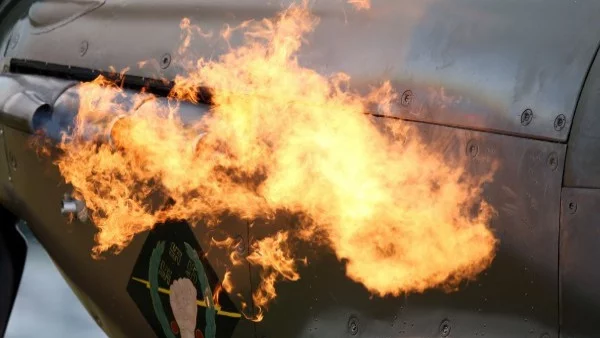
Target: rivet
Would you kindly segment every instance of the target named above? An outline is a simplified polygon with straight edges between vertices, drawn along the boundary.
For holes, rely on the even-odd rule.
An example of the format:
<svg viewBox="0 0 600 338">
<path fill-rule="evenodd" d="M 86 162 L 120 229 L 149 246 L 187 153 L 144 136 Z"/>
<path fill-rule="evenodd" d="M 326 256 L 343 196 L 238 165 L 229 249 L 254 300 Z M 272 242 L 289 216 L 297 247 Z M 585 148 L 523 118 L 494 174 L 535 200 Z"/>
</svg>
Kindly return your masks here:
<svg viewBox="0 0 600 338">
<path fill-rule="evenodd" d="M 0 135 L 3 135 L 4 134 L 4 130 L 2 129 L 0 129 Z"/>
<path fill-rule="evenodd" d="M 526 126 L 530 124 L 533 119 L 533 113 L 531 109 L 525 109 L 521 115 L 521 124 L 524 126 Z"/>
<path fill-rule="evenodd" d="M 85 40 L 81 42 L 80 47 L 80 55 L 83 56 L 85 55 L 88 49 L 89 45 L 89 43 Z"/>
<path fill-rule="evenodd" d="M 407 90 L 402 94 L 401 99 L 401 105 L 405 107 L 409 106 L 412 102 L 414 96 L 411 90 Z"/>
<path fill-rule="evenodd" d="M 444 319 L 441 323 L 439 327 L 439 332 L 441 337 L 447 337 L 450 335 L 451 329 L 450 321 L 448 319 Z"/>
<path fill-rule="evenodd" d="M 547 161 L 548 164 L 553 171 L 557 169 L 558 165 L 558 155 L 555 153 L 553 152 L 549 154 Z"/>
<path fill-rule="evenodd" d="M 353 335 L 357 335 L 359 331 L 359 326 L 358 319 L 355 317 L 350 317 L 349 321 L 348 322 L 348 329 L 350 334 Z"/>
<path fill-rule="evenodd" d="M 468 153 L 466 154 L 474 158 L 478 155 L 479 148 L 477 144 L 472 140 L 467 143 L 466 151 Z"/>
<path fill-rule="evenodd" d="M 542 333 L 540 336 L 540 338 L 550 338 L 550 335 L 547 333 Z"/>
<path fill-rule="evenodd" d="M 574 214 L 576 213 L 577 209 L 578 208 L 577 203 L 573 202 L 569 202 L 568 207 L 569 213 Z"/>
<path fill-rule="evenodd" d="M 566 123 L 566 119 L 565 115 L 561 114 L 557 116 L 554 122 L 554 127 L 556 131 L 560 131 L 561 130 L 565 127 Z"/>
<path fill-rule="evenodd" d="M 162 69 L 164 69 L 168 68 L 171 62 L 171 56 L 168 52 L 161 57 L 160 64 Z"/>
</svg>

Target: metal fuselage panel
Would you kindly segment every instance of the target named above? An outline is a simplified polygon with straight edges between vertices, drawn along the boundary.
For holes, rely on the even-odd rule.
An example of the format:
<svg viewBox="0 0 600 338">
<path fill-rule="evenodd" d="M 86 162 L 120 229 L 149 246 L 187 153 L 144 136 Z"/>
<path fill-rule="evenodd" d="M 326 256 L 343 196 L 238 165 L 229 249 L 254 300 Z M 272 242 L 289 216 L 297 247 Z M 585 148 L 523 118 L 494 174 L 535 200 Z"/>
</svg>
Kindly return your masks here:
<svg viewBox="0 0 600 338">
<path fill-rule="evenodd" d="M 582 91 L 568 144 L 569 152 L 566 161 L 565 168 L 564 185 L 568 187 L 593 188 L 600 188 L 600 153 L 600 115 L 597 110 L 600 105 L 600 59 L 596 58 L 591 68 L 585 85 Z"/>
<path fill-rule="evenodd" d="M 354 88 L 365 88 L 385 80 L 392 81 L 397 91 L 411 90 L 414 95 L 410 108 L 398 106 L 394 114 L 407 119 L 562 141 L 566 140 L 580 90 L 600 39 L 600 25 L 597 20 L 600 4 L 593 0 L 573 2 L 554 0 L 541 3 L 534 1 L 426 0 L 417 2 L 409 0 L 374 0 L 369 11 L 357 12 L 343 1 L 317 1 L 311 6 L 320 22 L 299 54 L 300 63 L 323 73 L 345 72 L 351 76 Z M 254 0 L 197 1 L 193 0 L 164 1 L 160 0 L 86 0 L 73 3 L 58 0 L 36 2 L 14 29 L 5 56 L 9 58 L 29 59 L 94 69 L 130 69 L 129 74 L 170 79 L 184 71 L 182 58 L 177 53 L 181 40 L 180 19 L 187 17 L 205 32 L 213 32 L 214 39 L 194 38 L 186 56 L 194 58 L 215 58 L 240 42 L 238 35 L 229 44 L 218 36 L 225 24 L 234 27 L 246 20 L 271 17 L 292 1 L 276 3 Z M 156 62 L 141 69 L 135 67 L 139 61 L 160 59 L 168 53 L 172 59 L 167 67 Z M 531 120 L 522 121 L 521 114 L 526 109 L 532 109 Z M 555 119 L 562 114 L 566 118 L 561 128 L 555 127 Z"/>
<path fill-rule="evenodd" d="M 600 39 L 600 4 L 594 1 L 488 1 L 458 0 L 392 1 L 374 0 L 371 11 L 357 13 L 339 1 L 318 1 L 312 8 L 321 21 L 300 56 L 300 63 L 324 73 L 347 72 L 358 89 L 390 79 L 399 93 L 409 89 L 416 95 L 408 108 L 398 105 L 394 116 L 416 121 L 410 123 L 435 151 L 441 152 L 451 161 L 468 157 L 468 172 L 482 175 L 494 159 L 501 164 L 493 182 L 487 185 L 483 195 L 499 211 L 491 226 L 501 243 L 494 264 L 474 282 L 451 294 L 434 291 L 398 298 L 371 298 L 364 288 L 345 277 L 342 264 L 326 251 L 304 271 L 300 282 L 283 284 L 264 321 L 257 324 L 242 319 L 233 337 L 439 337 L 441 322 L 451 326 L 450 337 L 559 337 L 559 298 L 574 294 L 565 289 L 592 285 L 597 278 L 582 275 L 576 266 L 563 271 L 562 261 L 584 256 L 587 251 L 568 251 L 574 236 L 593 236 L 588 233 L 569 235 L 561 222 L 561 199 L 562 179 L 569 171 L 567 141 L 577 102 Z M 255 0 L 191 1 L 170 2 L 149 0 L 63 2 L 59 0 L 39 2 L 9 31 L 1 32 L 5 66 L 12 57 L 102 70 L 132 67 L 129 73 L 147 77 L 172 79 L 184 70 L 176 53 L 179 46 L 181 17 L 188 17 L 205 30 L 218 32 L 227 22 L 231 27 L 245 20 L 274 16 L 282 7 Z M 29 224 L 94 318 L 111 337 L 154 336 L 153 331 L 126 290 L 132 271 L 147 235 L 141 234 L 120 254 L 95 261 L 90 254 L 96 230 L 92 224 L 77 222 L 68 224 L 59 207 L 64 194 L 71 191 L 49 159 L 42 161 L 28 145 L 30 135 L 3 125 L 0 140 L 0 201 Z M 215 57 L 227 51 L 228 45 L 224 40 L 211 43 L 196 38 L 189 53 L 197 57 Z M 247 245 L 260 234 L 238 219 L 223 219 L 223 228 L 242 237 Z M 236 282 L 247 300 L 260 276 L 251 269 Z M 160 60 L 167 53 L 172 58 L 168 67 L 138 68 L 131 66 L 148 59 Z M 202 247 L 211 240 L 201 223 L 192 229 Z M 568 337 L 587 337 L 589 332 L 573 324 Z M 354 317 L 360 325 L 356 336 L 348 331 L 348 321 Z M 531 120 L 523 120 L 523 110 L 531 109 Z M 587 218 L 563 219 L 566 223 L 583 222 Z M 467 144 L 479 147 L 476 154 L 467 151 Z M 219 275 L 225 274 L 219 264 L 213 264 Z M 586 298 L 586 289 L 576 295 L 577 299 Z M 598 307 L 591 296 L 589 311 Z M 570 283 L 559 285 L 559 274 Z M 217 256 L 208 258 L 214 262 L 225 259 Z M 555 124 L 561 114 L 565 124 Z M 592 174 L 585 170 L 576 177 Z M 580 285 L 579 279 L 591 278 Z"/>
</svg>

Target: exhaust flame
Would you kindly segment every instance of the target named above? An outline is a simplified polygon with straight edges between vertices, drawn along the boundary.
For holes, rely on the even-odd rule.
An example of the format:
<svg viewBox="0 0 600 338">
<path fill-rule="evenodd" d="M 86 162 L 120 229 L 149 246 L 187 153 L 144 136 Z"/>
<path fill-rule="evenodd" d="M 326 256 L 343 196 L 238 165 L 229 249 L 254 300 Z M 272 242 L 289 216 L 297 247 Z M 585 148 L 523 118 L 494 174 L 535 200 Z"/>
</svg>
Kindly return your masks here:
<svg viewBox="0 0 600 338">
<path fill-rule="evenodd" d="M 257 291 L 253 296 L 254 305 L 259 312 L 255 314 L 257 322 L 263 319 L 263 310 L 271 300 L 276 297 L 275 284 L 279 278 L 286 280 L 293 281 L 297 281 L 300 277 L 296 270 L 295 261 L 287 245 L 288 236 L 288 232 L 278 232 L 275 236 L 269 237 L 255 243 L 253 249 L 253 253 L 246 258 L 252 264 L 262 267 L 261 282 Z"/>
<path fill-rule="evenodd" d="M 387 82 L 365 97 L 348 91 L 350 77 L 343 74 L 326 77 L 300 65 L 296 58 L 305 36 L 313 30 L 318 21 L 305 6 L 291 6 L 276 18 L 242 24 L 246 43 L 215 60 L 198 60 L 188 75 L 177 77 L 171 97 L 196 102 L 199 87 L 211 88 L 213 106 L 210 113 L 194 126 L 184 126 L 177 114 L 178 104 L 162 105 L 152 95 L 140 94 L 133 98 L 133 105 L 122 104 L 123 91 L 102 77 L 80 86 L 80 106 L 75 129 L 59 144 L 64 153 L 56 162 L 64 178 L 74 186 L 78 197 L 84 199 L 98 230 L 94 254 L 99 255 L 111 249 L 118 253 L 138 234 L 167 219 L 215 222 L 222 213 L 229 212 L 250 220 L 260 217 L 270 220 L 279 209 L 303 215 L 299 231 L 282 231 L 253 243 L 247 262 L 263 268 L 262 281 L 252 299 L 260 311 L 254 319 L 260 320 L 269 301 L 276 297 L 275 282 L 282 280 L 296 281 L 300 278 L 289 239 L 294 238 L 329 246 L 345 264 L 348 277 L 362 284 L 372 293 L 381 296 L 422 291 L 430 287 L 455 286 L 460 280 L 472 278 L 488 266 L 493 258 L 496 241 L 488 226 L 493 211 L 489 205 L 480 201 L 481 187 L 490 177 L 469 178 L 459 164 L 454 165 L 427 150 L 417 135 L 403 140 L 406 124 L 401 121 L 387 122 L 383 133 L 364 113 L 369 106 L 376 105 L 379 110 L 389 110 L 397 96 Z M 190 44 L 191 24 L 186 18 L 181 26 L 185 31 L 182 51 Z M 368 1 L 349 0 L 358 7 L 368 8 Z M 110 130 L 111 121 L 122 114 L 123 120 Z M 227 28 L 220 36 L 230 36 L 238 29 Z M 235 243 L 212 241 L 216 245 L 235 247 Z M 194 141 L 203 132 L 199 151 Z M 232 261 L 240 263 L 243 257 L 231 254 Z M 479 206 L 476 215 L 470 214 L 474 206 Z M 112 143 L 101 142 L 109 135 Z"/>
<path fill-rule="evenodd" d="M 231 281 L 231 272 L 229 271 L 227 271 L 224 276 L 223 280 L 221 284 L 223 288 L 226 292 L 231 293 L 233 290 L 233 285 Z"/>
<path fill-rule="evenodd" d="M 222 241 L 218 241 L 213 238 L 212 241 L 212 245 L 219 248 L 232 249 L 229 256 L 231 261 L 234 266 L 238 266 L 244 264 L 244 259 L 242 255 L 238 249 L 241 244 L 233 238 L 230 237 Z"/>
<path fill-rule="evenodd" d="M 231 271 L 226 271 L 223 277 L 223 282 L 222 280 L 221 284 L 217 285 L 214 292 L 213 293 L 213 303 L 218 306 L 220 305 L 219 300 L 220 293 L 224 290 L 228 293 L 231 293 L 233 290 L 233 285 L 231 279 Z"/>
<path fill-rule="evenodd" d="M 348 3 L 352 5 L 355 9 L 360 10 L 367 10 L 371 8 L 371 5 L 370 0 L 348 0 Z"/>
</svg>

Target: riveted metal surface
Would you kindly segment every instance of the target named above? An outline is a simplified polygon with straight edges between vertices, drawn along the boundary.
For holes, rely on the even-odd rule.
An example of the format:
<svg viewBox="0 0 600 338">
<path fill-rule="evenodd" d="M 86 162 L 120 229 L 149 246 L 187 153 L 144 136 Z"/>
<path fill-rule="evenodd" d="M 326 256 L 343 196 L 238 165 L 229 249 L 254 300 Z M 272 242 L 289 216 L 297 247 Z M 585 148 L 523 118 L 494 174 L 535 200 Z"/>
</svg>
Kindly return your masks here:
<svg viewBox="0 0 600 338">
<path fill-rule="evenodd" d="M 578 105 L 569 140 L 565 169 L 564 185 L 570 187 L 600 188 L 600 149 L 600 114 L 598 114 L 598 107 L 600 107 L 600 58 L 596 58 L 584 85 Z"/>
<path fill-rule="evenodd" d="M 313 8 L 322 21 L 299 58 L 301 63 L 324 73 L 343 71 L 352 76 L 354 88 L 362 89 L 389 79 L 400 95 L 394 115 L 407 119 L 562 141 L 567 139 L 578 94 L 600 38 L 599 2 L 591 0 L 573 2 L 547 0 L 541 12 L 538 1 L 451 0 L 395 1 L 374 0 L 372 10 L 357 13 L 341 1 L 317 1 Z M 469 336 L 554 338 L 558 336 L 558 242 L 560 190 L 566 146 L 559 144 L 416 123 L 412 124 L 449 157 L 469 157 L 469 170 L 476 174 L 488 167 L 490 159 L 500 159 L 501 167 L 494 182 L 487 186 L 485 195 L 500 213 L 492 224 L 501 242 L 494 264 L 476 280 L 451 295 L 436 291 L 394 299 L 370 298 L 363 287 L 345 278 L 343 266 L 331 252 L 321 250 L 301 272 L 300 282 L 280 284 L 279 296 L 257 328 L 257 337 L 371 337 L 388 336 L 465 337 Z M 173 78 L 184 70 L 182 57 L 177 54 L 180 18 L 186 16 L 207 31 L 219 31 L 225 23 L 234 26 L 241 21 L 273 16 L 282 6 L 257 0 L 180 0 L 168 3 L 162 0 L 108 0 L 100 8 L 85 7 L 86 0 L 77 3 L 87 11 L 68 10 L 83 15 L 69 18 L 52 6 L 65 1 L 49 0 L 38 6 L 15 26 L 0 21 L 1 47 L 6 56 L 98 69 L 133 67 L 129 73 L 142 76 Z M 33 229 L 87 306 L 111 336 L 152 336 L 152 332 L 125 290 L 130 272 L 146 236 L 141 234 L 119 255 L 96 261 L 89 255 L 96 229 L 90 224 L 67 224 L 59 209 L 63 194 L 70 191 L 49 161 L 39 161 L 28 147 L 27 135 L 6 128 L 10 162 L 0 137 L 0 178 L 2 202 L 29 221 Z M 562 259 L 563 337 L 593 336 L 595 276 L 583 262 L 595 249 L 591 197 L 584 201 L 573 198 L 563 210 Z M 565 171 L 566 185 L 598 187 L 597 137 L 600 121 L 595 115 L 598 65 L 591 71 L 578 108 Z M 193 56 L 216 58 L 229 48 L 225 41 L 195 38 L 189 50 Z M 220 226 L 247 242 L 245 223 L 229 218 Z M 250 298 L 245 279 L 260 280 L 255 272 L 233 274 L 245 300 Z M 193 231 L 204 247 L 214 234 L 199 224 Z M 241 321 L 235 335 L 241 338 L 254 336 L 252 323 Z M 224 272 L 224 253 L 208 256 L 220 275 Z M 564 232 L 568 224 L 586 224 L 583 232 Z M 260 222 L 254 223 L 252 236 L 261 237 Z M 140 70 L 136 66 L 139 61 L 155 59 Z M 233 47 L 240 44 L 239 36 L 234 36 Z M 160 57 L 171 54 L 168 64 Z M 315 248 L 305 247 L 304 252 L 313 253 Z M 88 42 L 82 56 L 82 41 Z"/>
<path fill-rule="evenodd" d="M 349 318 L 356 318 L 358 325 L 357 337 L 536 337 L 546 334 L 551 338 L 558 338 L 558 224 L 560 205 L 560 180 L 563 170 L 565 145 L 555 143 L 461 130 L 418 123 L 409 123 L 415 131 L 421 132 L 434 151 L 440 151 L 448 160 L 467 159 L 469 172 L 477 175 L 487 171 L 492 161 L 497 160 L 500 165 L 493 182 L 486 185 L 484 196 L 496 209 L 498 213 L 491 225 L 500 241 L 497 256 L 490 267 L 473 282 L 465 283 L 458 292 L 448 294 L 435 290 L 421 294 L 387 298 L 371 297 L 362 286 L 345 277 L 344 267 L 329 250 L 301 244 L 297 257 L 308 256 L 309 266 L 299 266 L 300 281 L 278 283 L 278 296 L 269 309 L 263 321 L 256 324 L 258 337 L 354 337 L 348 329 Z M 250 240 L 260 238 L 273 229 L 284 229 L 295 223 L 287 215 L 266 226 L 257 221 L 250 229 Z M 252 282 L 256 285 L 260 281 L 258 271 L 253 269 Z M 557 165 L 547 163 L 550 155 L 558 157 Z M 478 147 L 478 152 L 473 156 L 466 145 Z"/>
<path fill-rule="evenodd" d="M 354 88 L 363 89 L 390 79 L 399 94 L 411 93 L 398 99 L 396 115 L 407 119 L 564 141 L 567 137 L 579 92 L 600 39 L 600 3 L 593 0 L 572 1 L 552 0 L 544 1 L 542 12 L 538 1 L 450 0 L 373 0 L 370 11 L 355 12 L 345 1 L 317 1 L 311 5 L 320 22 L 308 45 L 301 50 L 300 63 L 324 73 L 347 72 L 352 78 Z M 186 16 L 206 32 L 218 33 L 226 23 L 233 27 L 245 20 L 271 17 L 292 1 L 270 2 L 259 0 L 229 0 L 215 1 L 181 0 L 166 2 L 162 0 L 109 0 L 99 7 L 93 7 L 102 2 L 95 0 L 79 1 L 77 6 L 90 11 L 46 32 L 38 30 L 40 19 L 60 14 L 56 6 L 64 1 L 48 0 L 35 6 L 16 31 L 21 37 L 17 46 L 7 51 L 7 56 L 105 70 L 112 66 L 118 70 L 131 67 L 130 73 L 143 76 L 172 78 L 183 70 L 182 56 L 177 54 L 180 36 L 179 21 Z M 213 39 L 194 38 L 188 55 L 215 59 L 230 46 L 215 33 Z M 532 110 L 532 119 L 523 125 L 521 115 L 527 108 Z M 80 43 L 88 40 L 90 47 L 84 58 L 80 54 Z M 161 59 L 167 52 L 173 57 L 167 68 Z M 240 45 L 240 36 L 234 34 L 230 45 Z M 565 117 L 560 126 L 555 127 L 556 118 L 561 114 Z M 152 60 L 139 70 L 137 63 L 146 60 Z M 76 9 L 65 9 L 65 13 L 80 13 Z"/>
<path fill-rule="evenodd" d="M 76 293 L 88 311 L 102 322 L 102 329 L 111 337 L 151 337 L 155 335 L 126 290 L 131 273 L 148 233 L 143 233 L 136 236 L 131 244 L 118 255 L 106 254 L 99 261 L 91 258 L 91 250 L 94 245 L 94 237 L 97 230 L 92 224 L 75 221 L 69 224 L 66 217 L 60 214 L 61 202 L 65 193 L 71 193 L 71 188 L 64 181 L 50 159 L 40 159 L 29 145 L 30 135 L 5 127 L 8 148 L 18 163 L 18 168 L 11 173 L 13 179 L 9 188 L 2 192 L 3 202 L 28 222 L 29 226 L 71 285 L 76 286 Z M 229 252 L 224 250 L 209 249 L 212 238 L 221 239 L 220 232 L 235 233 L 247 242 L 248 229 L 247 223 L 234 218 L 223 218 L 219 225 L 209 229 L 203 224 L 198 224 L 193 227 L 193 231 L 200 244 L 208 253 L 207 258 L 221 279 L 224 275 Z M 250 299 L 249 268 L 245 267 L 232 269 L 232 281 L 245 300 Z M 242 318 L 237 325 L 233 338 L 248 338 L 254 334 L 254 324 Z M 239 297 L 230 295 L 238 310 L 242 308 Z"/>
<path fill-rule="evenodd" d="M 597 259 L 600 255 L 600 215 L 598 211 L 600 207 L 600 189 L 590 189 L 564 188 L 562 194 L 562 207 L 560 229 L 560 292 L 561 337 L 566 338 L 598 337 L 598 324 L 600 320 L 600 313 L 598 309 L 600 305 L 600 271 L 597 267 Z"/>
</svg>

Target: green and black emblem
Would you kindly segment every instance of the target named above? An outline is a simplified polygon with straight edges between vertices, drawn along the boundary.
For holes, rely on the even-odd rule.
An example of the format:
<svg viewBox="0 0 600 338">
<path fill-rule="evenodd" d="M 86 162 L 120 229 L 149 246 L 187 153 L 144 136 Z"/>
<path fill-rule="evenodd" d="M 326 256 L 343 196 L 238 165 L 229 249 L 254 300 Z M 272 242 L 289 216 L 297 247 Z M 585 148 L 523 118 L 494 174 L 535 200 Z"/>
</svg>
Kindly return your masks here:
<svg viewBox="0 0 600 338">
<path fill-rule="evenodd" d="M 169 222 L 155 226 L 148 236 L 135 265 L 127 288 L 128 292 L 159 337 L 170 338 L 212 338 L 231 337 L 238 322 L 242 316 L 225 291 L 221 290 L 218 298 L 219 304 L 213 302 L 213 293 L 220 282 L 218 277 L 206 259 L 189 225 L 185 222 Z"/>
</svg>

